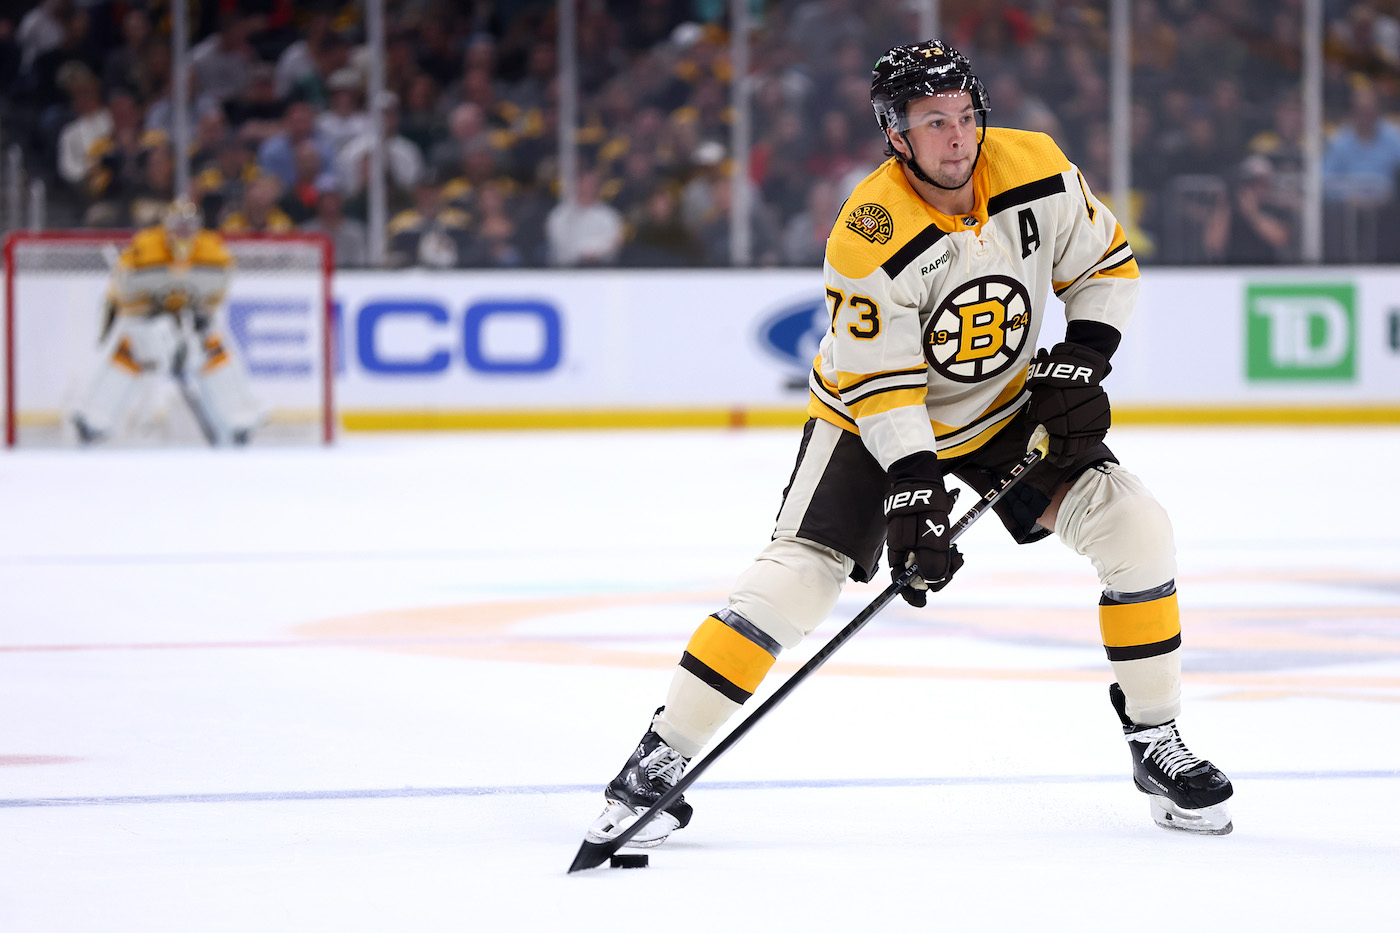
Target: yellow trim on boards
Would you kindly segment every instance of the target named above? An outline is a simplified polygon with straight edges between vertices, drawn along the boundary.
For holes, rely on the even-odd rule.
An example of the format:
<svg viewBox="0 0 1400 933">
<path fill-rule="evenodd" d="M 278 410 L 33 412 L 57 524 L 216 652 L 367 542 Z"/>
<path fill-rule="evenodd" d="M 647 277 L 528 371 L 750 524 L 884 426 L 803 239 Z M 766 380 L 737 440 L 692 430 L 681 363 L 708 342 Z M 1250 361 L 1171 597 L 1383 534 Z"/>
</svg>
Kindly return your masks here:
<svg viewBox="0 0 1400 933">
<path fill-rule="evenodd" d="M 718 408 L 469 410 L 346 410 L 339 415 L 342 428 L 348 431 L 419 431 L 440 430 L 673 429 L 801 426 L 808 417 L 805 408 L 796 407 Z M 1115 425 L 1264 425 L 1273 426 L 1400 425 L 1400 405 L 1353 405 L 1349 406 L 1226 406 L 1114 407 L 1113 418 Z"/>
</svg>

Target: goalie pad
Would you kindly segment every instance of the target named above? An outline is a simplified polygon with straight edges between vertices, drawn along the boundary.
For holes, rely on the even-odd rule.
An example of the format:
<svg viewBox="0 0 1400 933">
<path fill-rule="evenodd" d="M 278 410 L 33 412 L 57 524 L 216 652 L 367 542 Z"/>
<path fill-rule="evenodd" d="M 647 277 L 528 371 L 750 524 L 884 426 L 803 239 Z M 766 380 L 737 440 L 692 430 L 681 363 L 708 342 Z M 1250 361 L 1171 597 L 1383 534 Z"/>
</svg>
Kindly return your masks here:
<svg viewBox="0 0 1400 933">
<path fill-rule="evenodd" d="M 200 363 L 197 367 L 186 366 L 182 379 L 186 397 L 210 443 L 217 446 L 248 443 L 252 433 L 263 420 L 263 415 L 252 393 L 247 376 L 240 363 L 217 333 L 210 331 L 201 337 L 197 337 Z"/>
<path fill-rule="evenodd" d="M 98 367 L 72 414 L 73 420 L 83 441 L 97 440 L 110 435 L 135 396 L 143 377 L 149 374 L 168 374 L 177 355 L 182 339 L 173 318 L 163 316 L 147 318 L 116 318 L 104 342 Z"/>
</svg>

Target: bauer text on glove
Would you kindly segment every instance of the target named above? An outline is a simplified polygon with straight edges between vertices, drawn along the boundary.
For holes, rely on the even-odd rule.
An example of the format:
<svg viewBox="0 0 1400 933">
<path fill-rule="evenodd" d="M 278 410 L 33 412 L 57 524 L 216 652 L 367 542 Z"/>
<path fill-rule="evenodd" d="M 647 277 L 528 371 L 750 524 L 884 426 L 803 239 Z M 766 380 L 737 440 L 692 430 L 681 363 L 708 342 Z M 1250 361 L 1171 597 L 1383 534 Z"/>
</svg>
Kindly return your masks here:
<svg viewBox="0 0 1400 933">
<path fill-rule="evenodd" d="M 901 591 L 901 596 L 912 605 L 925 606 L 929 588 L 936 591 L 944 587 L 964 561 L 951 540 L 952 525 L 949 514 L 957 495 L 946 491 L 936 453 L 927 451 L 910 455 L 892 464 L 889 471 L 890 482 L 889 493 L 884 503 L 887 525 L 887 542 L 892 575 L 896 577 L 912 562 L 917 566 L 919 576 Z"/>
<path fill-rule="evenodd" d="M 1047 459 L 1053 466 L 1066 467 L 1103 439 L 1111 423 L 1110 404 L 1106 393 L 1099 383 L 1111 368 L 1106 358 L 1098 352 L 1085 346 L 1067 342 L 1057 344 L 1050 350 L 1040 349 L 1031 363 L 1026 384 L 1031 392 L 1027 413 L 1031 423 L 1044 425 L 1050 439 Z"/>
</svg>

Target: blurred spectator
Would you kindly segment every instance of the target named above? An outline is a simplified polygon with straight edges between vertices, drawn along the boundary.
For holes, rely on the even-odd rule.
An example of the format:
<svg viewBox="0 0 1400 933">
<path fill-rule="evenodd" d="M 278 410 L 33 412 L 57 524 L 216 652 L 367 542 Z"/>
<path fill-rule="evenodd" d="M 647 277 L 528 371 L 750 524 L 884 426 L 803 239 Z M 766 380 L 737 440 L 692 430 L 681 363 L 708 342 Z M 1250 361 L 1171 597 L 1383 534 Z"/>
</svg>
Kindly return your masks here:
<svg viewBox="0 0 1400 933">
<path fill-rule="evenodd" d="M 441 171 L 455 169 L 462 161 L 466 147 L 485 131 L 484 116 L 479 106 L 471 103 L 461 103 L 452 109 L 447 118 L 447 136 L 432 146 L 428 153 L 428 168 Z"/>
<path fill-rule="evenodd" d="M 1295 92 L 1286 92 L 1280 96 L 1273 106 L 1271 126 L 1257 133 L 1249 143 L 1249 152 L 1262 155 L 1269 159 L 1273 172 L 1297 179 L 1301 177 L 1304 167 L 1303 132 L 1303 117 L 1301 101 Z"/>
<path fill-rule="evenodd" d="M 103 57 L 102 78 L 107 85 L 134 83 L 140 84 L 140 76 L 147 54 L 156 43 L 152 40 L 152 30 L 149 15 L 143 8 L 131 8 L 124 14 L 121 24 L 122 43 Z"/>
<path fill-rule="evenodd" d="M 317 44 L 311 47 L 311 67 L 300 74 L 287 92 L 279 92 L 278 96 L 283 98 L 292 97 L 308 101 L 319 111 L 329 105 L 330 93 L 329 80 L 332 75 L 346 68 L 350 60 L 351 48 L 349 41 L 338 32 L 330 31 L 325 33 Z M 274 70 L 274 85 L 276 80 L 276 74 Z"/>
<path fill-rule="evenodd" d="M 801 212 L 792 216 L 784 226 L 782 247 L 783 251 L 782 260 L 785 265 L 820 267 L 824 261 L 826 244 L 842 201 L 832 183 L 819 181 L 810 186 L 806 208 Z"/>
<path fill-rule="evenodd" d="M 363 91 L 363 80 L 358 71 L 351 68 L 342 68 L 331 75 L 327 83 L 330 94 L 330 107 L 317 114 L 315 120 L 316 129 L 329 143 L 333 151 L 338 153 L 348 141 L 359 135 L 366 134 L 370 131 L 369 117 L 362 107 Z"/>
<path fill-rule="evenodd" d="M 20 69 L 24 73 L 31 69 L 36 59 L 42 54 L 59 46 L 63 41 L 65 34 L 64 22 L 72 7 L 70 0 L 42 0 L 39 4 L 23 16 L 16 31 L 15 38 L 21 52 Z"/>
<path fill-rule="evenodd" d="M 142 228 L 158 224 L 175 197 L 174 182 L 174 160 L 170 143 L 163 142 L 149 148 L 145 154 L 142 178 L 132 193 L 127 211 L 127 216 L 120 225 L 133 228 Z"/>
<path fill-rule="evenodd" d="M 227 215 L 219 226 L 223 232 L 240 234 L 253 233 L 285 233 L 294 232 L 296 224 L 277 205 L 280 187 L 277 177 L 262 175 L 246 186 L 241 206 Z"/>
<path fill-rule="evenodd" d="M 1297 254 L 1293 247 L 1298 220 L 1294 204 L 1280 201 L 1273 187 L 1273 170 L 1267 158 L 1252 154 L 1241 164 L 1236 183 L 1222 189 L 1203 230 L 1204 253 L 1208 261 L 1236 264 L 1272 264 L 1294 260 Z"/>
<path fill-rule="evenodd" d="M 1390 201 L 1395 193 L 1395 174 L 1400 165 L 1400 129 L 1382 115 L 1376 90 L 1370 82 L 1359 80 L 1353 84 L 1351 114 L 1346 122 L 1334 133 L 1327 146 L 1323 164 L 1325 196 L 1330 200 L 1342 200 L 1362 204 L 1378 205 Z"/>
<path fill-rule="evenodd" d="M 1008 127 L 1046 133 L 1059 137 L 1060 133 L 1058 123 L 1051 108 L 1034 93 L 1027 93 L 1015 73 L 1009 70 L 999 74 L 988 82 L 988 96 L 994 107 L 989 117 L 989 125 Z"/>
<path fill-rule="evenodd" d="M 703 244 L 710 265 L 719 266 L 730 264 L 733 260 L 731 241 L 732 182 L 726 175 L 717 178 L 711 188 L 712 201 L 710 210 L 702 217 L 698 234 Z M 768 208 L 756 200 L 751 202 L 749 225 L 752 254 L 751 264 L 755 266 L 775 266 L 781 261 L 780 246 L 781 235 Z"/>
<path fill-rule="evenodd" d="M 306 232 L 323 234 L 330 238 L 334 247 L 335 264 L 339 268 L 351 268 L 365 266 L 368 261 L 367 232 L 364 223 L 344 215 L 345 199 L 338 182 L 323 176 L 319 190 L 315 216 L 300 228 Z"/>
<path fill-rule="evenodd" d="M 491 182 L 479 190 L 476 200 L 479 215 L 473 223 L 474 238 L 466 258 L 465 265 L 500 268 L 520 267 L 525 261 L 525 253 L 520 246 L 518 225 L 501 182 Z"/>
<path fill-rule="evenodd" d="M 308 221 L 316 214 L 322 190 L 327 187 L 338 187 L 338 179 L 325 167 L 318 144 L 314 140 L 308 139 L 300 143 L 295 150 L 295 176 L 277 204 L 295 224 L 302 224 Z"/>
<path fill-rule="evenodd" d="M 433 78 L 425 73 L 416 76 L 410 83 L 407 96 L 404 101 L 400 117 L 400 134 L 418 148 L 421 155 L 426 156 L 443 137 L 442 127 L 436 111 L 438 88 Z"/>
<path fill-rule="evenodd" d="M 95 141 L 88 154 L 88 168 L 83 185 L 92 204 L 85 221 L 94 226 L 117 226 L 121 224 L 126 202 L 143 181 L 146 152 L 154 146 L 166 142 L 164 134 L 144 130 L 141 105 L 129 89 L 120 87 L 109 90 L 107 107 L 111 117 L 111 132 Z"/>
<path fill-rule="evenodd" d="M 390 221 L 387 232 L 388 264 L 393 267 L 422 266 L 433 268 L 453 268 L 465 265 L 470 246 L 469 214 L 444 202 L 441 195 L 441 186 L 434 176 L 426 175 L 416 185 L 413 192 L 414 207 L 400 213 Z"/>
<path fill-rule="evenodd" d="M 217 108 L 212 108 L 200 114 L 194 129 L 194 137 L 189 155 L 189 170 L 192 176 L 196 176 L 217 163 L 221 149 L 229 136 L 229 128 L 222 111 Z M 148 112 L 147 127 L 152 127 Z"/>
<path fill-rule="evenodd" d="M 291 42 L 278 57 L 275 68 L 275 91 L 278 98 L 287 98 L 299 82 L 316 70 L 316 51 L 331 31 L 333 21 L 330 12 L 314 11 L 307 21 L 305 37 Z"/>
<path fill-rule="evenodd" d="M 663 183 L 655 186 L 647 197 L 631 238 L 626 242 L 620 257 L 622 266 L 641 267 L 683 267 L 703 265 L 706 259 L 704 249 L 699 239 L 681 220 L 677 194 L 673 186 Z"/>
<path fill-rule="evenodd" d="M 191 70 L 201 89 L 222 102 L 238 95 L 248 81 L 256 56 L 248 40 L 252 22 L 236 12 L 226 11 L 219 15 L 219 30 L 194 46 L 190 52 Z"/>
<path fill-rule="evenodd" d="M 403 193 L 412 192 L 424 172 L 424 160 L 419 148 L 399 133 L 399 110 L 397 96 L 386 91 L 381 114 L 386 173 L 388 183 Z M 349 197 L 353 197 L 363 190 L 367 176 L 369 158 L 374 142 L 371 132 L 367 131 L 345 143 L 333 162 Z"/>
<path fill-rule="evenodd" d="M 244 139 L 260 144 L 283 130 L 283 121 L 289 108 L 288 104 L 276 95 L 273 68 L 270 64 L 259 62 L 250 69 L 247 82 L 237 95 L 223 102 L 223 108 L 227 122 L 236 129 Z"/>
<path fill-rule="evenodd" d="M 1342 60 L 1350 71 L 1375 78 L 1383 75 L 1400 76 L 1400 22 L 1390 13 L 1384 13 L 1377 9 L 1378 4 L 1364 1 L 1352 4 L 1344 17 L 1332 22 L 1329 39 L 1334 55 Z M 1395 5 L 1390 4 L 1392 13 Z"/>
<path fill-rule="evenodd" d="M 804 166 L 805 174 L 815 179 L 833 180 L 842 177 L 859 162 L 848 116 L 842 110 L 829 110 L 821 115 L 817 140 L 808 140 L 810 152 Z"/>
<path fill-rule="evenodd" d="M 87 174 L 89 165 L 89 154 L 98 140 L 109 135 L 112 129 L 111 113 L 103 106 L 98 79 L 87 67 L 78 62 L 72 62 L 60 71 L 59 81 L 69 94 L 73 119 L 63 127 L 58 140 L 58 173 L 63 180 L 74 186 L 80 185 Z"/>
<path fill-rule="evenodd" d="M 620 253 L 624 230 L 623 219 L 616 209 L 600 201 L 598 196 L 602 180 L 598 172 L 589 170 L 578 174 L 575 197 L 572 201 L 562 200 L 548 215 L 546 222 L 550 264 L 557 266 L 589 266 L 610 264 L 616 261 Z"/>
<path fill-rule="evenodd" d="M 242 203 L 247 186 L 261 175 L 248 144 L 236 138 L 226 138 L 219 147 L 216 161 L 193 177 L 191 197 L 199 204 L 206 227 L 219 228 L 224 217 Z"/>
<path fill-rule="evenodd" d="M 283 129 L 264 141 L 258 150 L 258 162 L 262 171 L 275 177 L 287 188 L 295 182 L 297 172 L 296 152 L 303 144 L 309 142 L 318 150 L 323 165 L 330 165 L 336 155 L 333 145 L 327 137 L 318 131 L 315 122 L 315 110 L 307 101 L 295 100 L 287 106 L 283 120 Z"/>
</svg>

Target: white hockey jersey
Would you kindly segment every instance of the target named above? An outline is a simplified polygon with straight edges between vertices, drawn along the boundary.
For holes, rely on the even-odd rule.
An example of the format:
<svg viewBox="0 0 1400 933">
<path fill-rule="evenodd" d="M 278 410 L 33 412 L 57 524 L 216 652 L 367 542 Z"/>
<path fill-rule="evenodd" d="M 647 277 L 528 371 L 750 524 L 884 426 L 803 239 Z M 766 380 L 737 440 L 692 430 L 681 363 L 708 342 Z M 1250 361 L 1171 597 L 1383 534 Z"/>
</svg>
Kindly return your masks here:
<svg viewBox="0 0 1400 933">
<path fill-rule="evenodd" d="M 1136 301 L 1138 268 L 1120 224 L 1089 190 L 1081 175 L 1046 134 L 988 127 L 973 178 L 975 205 L 971 214 L 950 216 L 935 210 L 911 188 L 897 160 L 890 159 L 857 186 L 838 217 L 827 244 L 824 281 L 833 325 L 822 341 L 810 379 L 809 414 L 858 433 L 883 468 L 916 451 L 936 450 L 942 459 L 964 455 L 985 444 L 1028 401 L 1025 383 L 1051 289 L 1064 301 L 1067 320 L 1098 321 L 1122 331 Z"/>
</svg>

